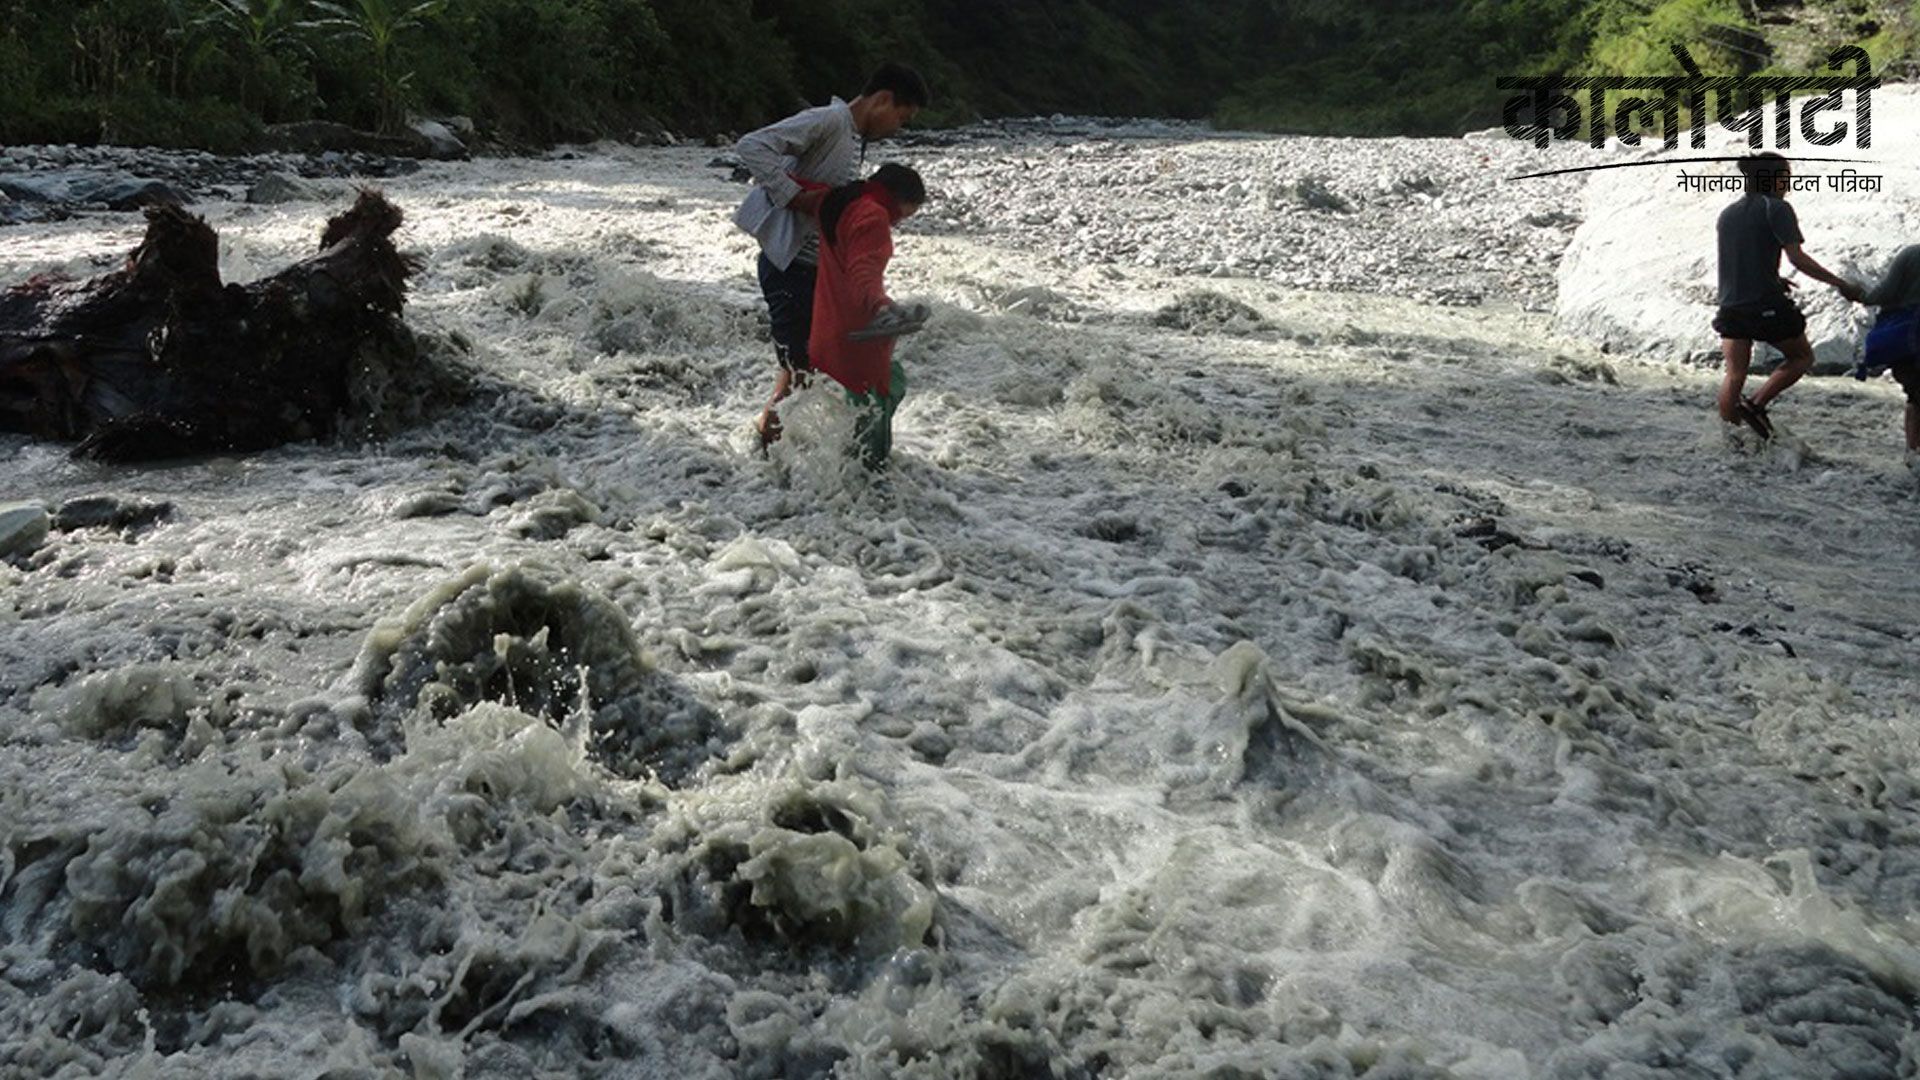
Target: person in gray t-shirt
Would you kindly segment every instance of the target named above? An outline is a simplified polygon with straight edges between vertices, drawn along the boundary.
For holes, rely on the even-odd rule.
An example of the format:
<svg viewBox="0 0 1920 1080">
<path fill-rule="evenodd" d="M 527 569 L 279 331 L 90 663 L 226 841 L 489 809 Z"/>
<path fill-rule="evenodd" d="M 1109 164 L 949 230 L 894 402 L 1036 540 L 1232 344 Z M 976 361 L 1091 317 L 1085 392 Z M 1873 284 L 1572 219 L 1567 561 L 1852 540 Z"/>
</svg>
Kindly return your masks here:
<svg viewBox="0 0 1920 1080">
<path fill-rule="evenodd" d="M 1813 352 L 1804 332 L 1806 320 L 1787 293 L 1793 285 L 1779 276 L 1779 261 L 1783 252 L 1798 270 L 1810 277 L 1832 285 L 1851 301 L 1860 299 L 1859 287 L 1829 272 L 1802 249 L 1803 239 L 1795 212 L 1786 199 L 1792 169 L 1784 156 L 1769 152 L 1746 157 L 1738 163 L 1747 185 L 1744 197 L 1723 210 L 1717 222 L 1719 306 L 1712 325 L 1722 338 L 1724 377 L 1717 403 L 1720 417 L 1728 423 L 1746 423 L 1764 437 L 1772 436 L 1766 406 L 1802 377 L 1812 366 Z M 1751 398 L 1742 396 L 1755 339 L 1767 342 L 1784 353 L 1786 360 Z"/>
<path fill-rule="evenodd" d="M 775 407 L 810 370 L 808 348 L 817 256 L 817 213 L 828 190 L 855 180 L 866 142 L 895 135 L 928 102 L 929 92 L 922 76 L 902 65 L 887 62 L 874 71 L 861 95 L 849 103 L 838 98 L 747 134 L 736 145 L 736 155 L 753 180 L 753 186 L 734 214 L 734 223 L 758 242 L 757 275 L 768 310 L 779 367 L 772 396 L 758 420 L 761 448 L 778 438 L 780 429 Z"/>
</svg>

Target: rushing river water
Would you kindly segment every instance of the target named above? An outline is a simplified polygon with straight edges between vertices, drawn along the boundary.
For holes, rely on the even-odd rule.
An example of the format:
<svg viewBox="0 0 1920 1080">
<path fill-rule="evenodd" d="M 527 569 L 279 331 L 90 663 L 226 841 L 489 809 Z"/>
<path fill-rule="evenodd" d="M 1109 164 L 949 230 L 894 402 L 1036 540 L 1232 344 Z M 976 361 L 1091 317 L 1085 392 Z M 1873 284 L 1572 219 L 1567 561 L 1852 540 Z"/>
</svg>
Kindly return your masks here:
<svg viewBox="0 0 1920 1080">
<path fill-rule="evenodd" d="M 1786 437 L 1762 450 L 1710 420 L 1711 375 L 1599 357 L 1514 305 L 1456 306 L 1059 258 L 1060 233 L 925 225 L 901 236 L 892 291 L 934 301 L 934 325 L 901 347 L 910 382 L 891 475 L 876 484 L 837 456 L 852 421 L 837 393 L 803 391 L 770 460 L 755 456 L 750 424 L 772 375 L 748 242 L 725 223 L 739 191 L 696 150 L 596 150 L 572 159 L 441 166 L 386 186 L 411 219 L 401 241 L 428 257 L 407 315 L 468 389 L 440 419 L 391 439 L 135 468 L 69 462 L 60 448 L 7 437 L 4 500 L 109 495 L 155 521 L 59 531 L 0 577 L 0 1075 L 257 1077 L 1897 1077 L 1920 1063 L 1914 559 L 1920 483 L 1897 456 L 1897 394 L 1886 384 L 1807 382 L 1775 407 Z M 330 206 L 209 204 L 228 277 L 246 280 L 307 252 Z M 6 282 L 52 267 L 85 274 L 137 242 L 139 219 L 112 215 L 0 233 Z M 1123 146 L 1081 167 L 1106 173 L 1263 153 L 1260 141 Z M 940 150 L 914 152 L 938 191 Z"/>
</svg>

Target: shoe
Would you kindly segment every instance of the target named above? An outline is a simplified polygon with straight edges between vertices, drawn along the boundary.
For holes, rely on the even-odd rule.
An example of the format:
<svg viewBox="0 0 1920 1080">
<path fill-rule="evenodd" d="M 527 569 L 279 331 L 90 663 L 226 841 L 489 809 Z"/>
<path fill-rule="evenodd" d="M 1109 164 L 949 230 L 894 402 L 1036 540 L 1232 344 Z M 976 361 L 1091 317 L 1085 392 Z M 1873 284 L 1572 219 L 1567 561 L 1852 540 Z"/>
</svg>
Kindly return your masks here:
<svg viewBox="0 0 1920 1080">
<path fill-rule="evenodd" d="M 1750 398 L 1743 398 L 1739 406 L 1739 417 L 1764 440 L 1771 440 L 1774 436 L 1774 430 L 1764 407 L 1757 404 Z"/>
<path fill-rule="evenodd" d="M 931 314 L 928 305 L 921 303 L 906 304 L 891 304 L 881 309 L 866 327 L 848 334 L 849 341 L 861 341 L 900 336 L 913 333 L 923 329 Z"/>
</svg>

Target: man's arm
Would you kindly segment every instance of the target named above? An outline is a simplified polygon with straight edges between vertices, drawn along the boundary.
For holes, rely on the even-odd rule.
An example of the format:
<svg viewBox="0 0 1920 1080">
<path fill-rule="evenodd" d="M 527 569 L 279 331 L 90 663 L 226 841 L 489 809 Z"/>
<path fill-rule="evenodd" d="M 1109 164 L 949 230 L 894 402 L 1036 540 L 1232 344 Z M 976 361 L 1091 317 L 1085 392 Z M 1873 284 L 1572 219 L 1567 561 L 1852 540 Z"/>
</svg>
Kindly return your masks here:
<svg viewBox="0 0 1920 1080">
<path fill-rule="evenodd" d="M 1847 299 L 1857 301 L 1862 295 L 1861 290 L 1854 284 L 1830 272 L 1804 251 L 1803 245 L 1796 243 L 1787 245 L 1783 249 L 1792 265 L 1808 276 L 1837 288 Z"/>
<path fill-rule="evenodd" d="M 740 139 L 735 148 L 736 154 L 755 182 L 767 189 L 774 205 L 817 213 L 820 196 L 805 193 L 800 184 L 786 173 L 786 159 L 801 157 L 819 139 L 822 128 L 820 110 L 809 109 L 750 133 Z"/>
</svg>

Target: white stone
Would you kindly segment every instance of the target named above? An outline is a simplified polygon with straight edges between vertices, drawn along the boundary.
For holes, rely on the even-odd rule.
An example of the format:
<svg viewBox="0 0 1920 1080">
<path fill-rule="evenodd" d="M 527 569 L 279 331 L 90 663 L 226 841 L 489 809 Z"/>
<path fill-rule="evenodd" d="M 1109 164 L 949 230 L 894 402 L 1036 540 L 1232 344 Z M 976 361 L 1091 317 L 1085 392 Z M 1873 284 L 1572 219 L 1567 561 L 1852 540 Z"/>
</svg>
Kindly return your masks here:
<svg viewBox="0 0 1920 1080">
<path fill-rule="evenodd" d="M 12 503 L 0 505 L 0 557 L 29 554 L 44 542 L 50 530 L 51 520 L 45 508 L 37 503 Z"/>
</svg>

